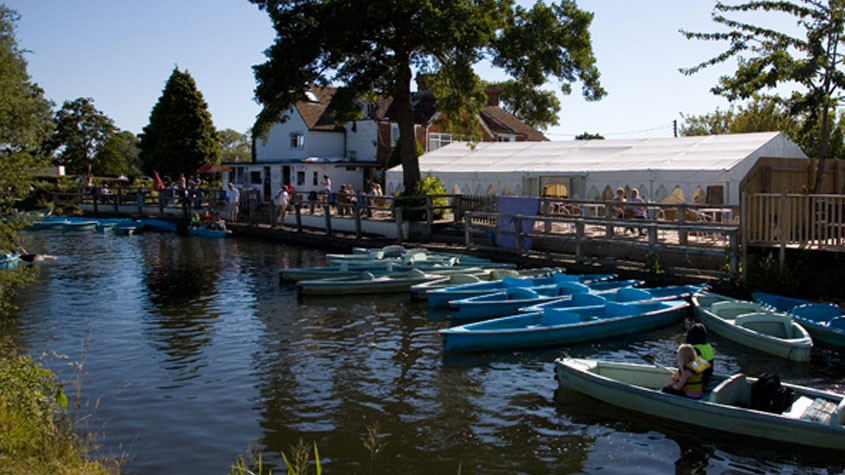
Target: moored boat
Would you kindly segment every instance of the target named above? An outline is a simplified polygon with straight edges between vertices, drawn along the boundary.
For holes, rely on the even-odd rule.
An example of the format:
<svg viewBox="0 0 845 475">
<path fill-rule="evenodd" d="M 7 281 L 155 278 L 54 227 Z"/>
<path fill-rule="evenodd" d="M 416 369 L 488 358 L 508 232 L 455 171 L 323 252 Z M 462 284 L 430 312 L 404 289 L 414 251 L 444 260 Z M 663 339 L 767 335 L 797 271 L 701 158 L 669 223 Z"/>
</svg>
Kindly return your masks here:
<svg viewBox="0 0 845 475">
<path fill-rule="evenodd" d="M 499 281 L 505 277 L 514 277 L 512 278 L 547 276 L 557 272 L 562 272 L 562 269 L 552 268 L 539 268 L 518 270 L 512 269 L 492 268 L 479 268 L 480 272 L 461 273 L 416 285 L 411 288 L 411 294 L 412 298 L 423 300 L 428 298 L 429 293 L 439 289 L 443 289 L 476 283 L 493 282 Z"/>
<path fill-rule="evenodd" d="M 142 223 L 134 221 L 128 220 L 115 225 L 112 230 L 115 234 L 122 235 L 131 235 L 141 231 L 143 227 Z"/>
<path fill-rule="evenodd" d="M 138 222 L 143 225 L 145 230 L 150 230 L 160 232 L 171 232 L 176 233 L 178 227 L 176 223 L 171 222 L 159 219 L 143 219 Z"/>
<path fill-rule="evenodd" d="M 69 220 L 63 223 L 62 224 L 62 230 L 66 232 L 69 231 L 80 231 L 95 230 L 99 223 L 95 220 L 79 220 L 75 219 L 73 220 Z"/>
<path fill-rule="evenodd" d="M 351 295 L 369 293 L 384 293 L 407 292 L 413 285 L 439 278 L 440 276 L 426 273 L 417 269 L 413 269 L 408 271 L 391 273 L 378 276 L 368 272 L 363 272 L 356 276 L 299 281 L 297 285 L 298 291 L 304 295 Z"/>
<path fill-rule="evenodd" d="M 662 393 L 660 389 L 669 383 L 669 374 L 665 369 L 649 365 L 567 358 L 555 360 L 556 379 L 561 387 L 628 410 L 690 425 L 748 436 L 819 448 L 845 450 L 845 397 L 839 394 L 791 384 L 782 384 L 794 392 L 792 405 L 781 413 L 770 413 L 749 408 L 751 400 L 751 385 L 756 379 L 739 374 L 724 379 L 702 399 L 693 399 Z"/>
<path fill-rule="evenodd" d="M 10 269 L 16 267 L 20 262 L 21 258 L 20 254 L 14 253 L 5 253 L 0 255 L 0 269 Z"/>
<path fill-rule="evenodd" d="M 805 328 L 814 340 L 845 350 L 845 309 L 832 304 L 817 303 L 806 300 L 759 292 L 751 294 L 755 301 L 775 310 L 786 313 Z"/>
<path fill-rule="evenodd" d="M 611 290 L 624 287 L 631 287 L 642 284 L 641 280 L 603 281 L 584 284 L 574 280 L 569 282 L 560 282 L 556 284 L 531 287 L 516 287 L 508 288 L 504 291 L 464 299 L 450 302 L 449 306 L 456 308 L 451 314 L 453 320 L 477 320 L 516 314 L 520 308 L 561 299 L 568 297 L 576 293 L 594 293 L 599 291 L 593 286 L 599 286 L 603 290 Z"/>
<path fill-rule="evenodd" d="M 599 293 L 604 300 L 623 303 L 653 301 L 658 301 L 684 299 L 688 299 L 696 292 L 703 289 L 705 287 L 693 285 L 680 285 L 676 286 L 670 286 L 647 288 L 629 287 L 625 287 L 610 291 Z M 549 302 L 532 306 L 521 308 L 520 312 L 528 313 L 541 311 L 547 308 L 565 308 L 573 305 L 565 299 Z"/>
<path fill-rule="evenodd" d="M 189 236 L 197 236 L 215 238 L 224 238 L 229 236 L 232 234 L 232 230 L 212 229 L 202 227 L 190 226 L 187 231 Z"/>
<path fill-rule="evenodd" d="M 759 304 L 735 299 L 705 291 L 693 294 L 692 301 L 696 317 L 710 330 L 736 342 L 755 349 L 787 359 L 803 362 L 809 361 L 812 341 L 806 330 L 799 324 L 784 314 L 767 311 Z"/>
<path fill-rule="evenodd" d="M 506 278 L 495 281 L 462 285 L 435 290 L 428 293 L 429 307 L 450 307 L 450 302 L 503 291 L 513 287 L 530 287 L 546 285 L 553 285 L 558 282 L 567 282 L 571 281 L 584 282 L 596 282 L 615 278 L 615 274 L 596 274 L 570 275 L 566 274 L 561 271 L 556 271 L 549 275 L 541 275 L 536 277 Z"/>
<path fill-rule="evenodd" d="M 570 308 L 547 308 L 541 311 L 493 319 L 440 330 L 445 351 L 470 351 L 545 346 L 582 342 L 649 330 L 681 321 L 687 314 L 689 302 L 678 300 L 626 303 L 609 302 L 597 294 L 583 293 L 574 295 L 566 301 L 572 304 Z"/>
<path fill-rule="evenodd" d="M 67 218 L 63 217 L 49 217 L 45 219 L 33 223 L 27 228 L 31 230 L 36 230 L 55 229 L 60 228 L 64 223 L 69 222 Z"/>
</svg>

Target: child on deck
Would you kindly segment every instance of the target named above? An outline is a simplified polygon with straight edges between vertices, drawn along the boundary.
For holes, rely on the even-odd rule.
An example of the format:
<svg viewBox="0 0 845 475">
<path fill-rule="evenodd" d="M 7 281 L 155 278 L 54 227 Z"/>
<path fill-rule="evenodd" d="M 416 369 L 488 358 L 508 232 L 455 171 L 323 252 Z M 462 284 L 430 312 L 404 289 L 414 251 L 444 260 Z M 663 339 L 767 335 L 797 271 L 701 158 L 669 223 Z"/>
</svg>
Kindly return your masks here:
<svg viewBox="0 0 845 475">
<path fill-rule="evenodd" d="M 686 397 L 694 399 L 700 399 L 703 394 L 702 374 L 709 365 L 706 361 L 697 356 L 695 349 L 690 344 L 681 344 L 678 348 L 677 352 L 678 358 L 678 369 L 671 377 L 671 384 L 663 388 L 662 392 L 674 395 Z"/>
</svg>

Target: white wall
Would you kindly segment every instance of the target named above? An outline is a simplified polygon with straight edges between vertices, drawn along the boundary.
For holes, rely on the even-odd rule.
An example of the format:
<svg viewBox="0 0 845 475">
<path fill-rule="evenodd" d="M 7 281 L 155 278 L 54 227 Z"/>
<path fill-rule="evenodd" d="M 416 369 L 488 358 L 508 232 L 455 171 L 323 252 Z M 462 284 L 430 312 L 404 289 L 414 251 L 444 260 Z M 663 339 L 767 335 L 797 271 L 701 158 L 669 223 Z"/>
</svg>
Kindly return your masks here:
<svg viewBox="0 0 845 475">
<path fill-rule="evenodd" d="M 350 151 L 355 151 L 355 160 L 363 162 L 375 162 L 377 159 L 378 122 L 374 120 L 361 120 L 356 123 L 353 131 L 353 123 L 350 122 L 345 125 L 347 146 L 347 156 L 351 157 Z"/>
<path fill-rule="evenodd" d="M 256 140 L 256 162 L 288 160 L 300 160 L 310 157 L 344 157 L 344 132 L 318 132 L 309 130 L 298 111 L 292 109 L 287 112 L 288 118 L 287 122 L 274 124 L 268 134 L 266 142 L 260 139 Z M 300 133 L 304 135 L 304 146 L 300 149 L 291 148 L 290 136 L 295 133 Z"/>
</svg>

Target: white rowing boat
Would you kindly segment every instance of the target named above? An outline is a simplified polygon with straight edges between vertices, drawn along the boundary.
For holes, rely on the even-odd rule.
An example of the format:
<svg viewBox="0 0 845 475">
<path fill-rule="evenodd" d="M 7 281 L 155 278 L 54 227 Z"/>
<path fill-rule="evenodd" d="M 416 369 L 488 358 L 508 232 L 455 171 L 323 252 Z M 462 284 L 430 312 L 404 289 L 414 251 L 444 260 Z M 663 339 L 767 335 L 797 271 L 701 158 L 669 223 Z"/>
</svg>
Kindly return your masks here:
<svg viewBox="0 0 845 475">
<path fill-rule="evenodd" d="M 845 399 L 843 395 L 796 385 L 782 384 L 794 391 L 792 405 L 780 414 L 750 409 L 751 385 L 756 379 L 737 374 L 725 379 L 703 398 L 699 400 L 662 393 L 660 389 L 669 383 L 669 373 L 664 369 L 648 365 L 567 358 L 560 358 L 555 361 L 556 378 L 561 387 L 628 410 L 691 425 L 743 435 L 820 448 L 845 450 Z"/>
<path fill-rule="evenodd" d="M 735 299 L 705 291 L 693 295 L 692 302 L 697 318 L 710 330 L 724 337 L 751 348 L 791 360 L 803 362 L 809 362 L 812 345 L 811 338 L 805 329 L 786 315 L 765 310 L 760 304 Z"/>
</svg>

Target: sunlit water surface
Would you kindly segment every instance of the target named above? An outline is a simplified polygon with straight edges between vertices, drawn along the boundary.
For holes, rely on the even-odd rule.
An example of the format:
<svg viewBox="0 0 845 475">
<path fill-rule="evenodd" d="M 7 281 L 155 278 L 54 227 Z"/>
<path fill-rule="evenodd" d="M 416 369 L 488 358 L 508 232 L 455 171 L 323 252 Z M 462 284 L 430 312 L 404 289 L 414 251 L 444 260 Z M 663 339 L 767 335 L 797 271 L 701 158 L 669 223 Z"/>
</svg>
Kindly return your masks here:
<svg viewBox="0 0 845 475">
<path fill-rule="evenodd" d="M 261 450 L 266 464 L 283 473 L 280 453 L 299 440 L 317 444 L 325 473 L 484 474 L 602 472 L 606 473 L 727 472 L 836 472 L 845 469 L 841 455 L 757 442 L 639 416 L 559 389 L 553 378 L 553 360 L 565 351 L 574 356 L 641 362 L 638 354 L 656 354 L 663 363 L 672 364 L 673 348 L 683 339 L 683 324 L 621 339 L 553 349 L 461 355 L 444 354 L 437 330 L 449 322 L 403 294 L 328 298 L 297 298 L 295 287 L 278 283 L 280 268 L 323 265 L 323 252 L 236 239 L 222 240 L 155 234 L 122 237 L 109 234 L 44 232 L 30 234 L 33 247 L 59 257 L 40 269 L 37 281 L 20 293 L 18 316 L 2 323 L 2 331 L 13 334 L 27 353 L 40 356 L 51 351 L 83 364 L 81 413 L 90 415 L 84 424 L 95 433 L 105 454 L 129 458 L 124 468 L 131 473 L 226 473 L 238 454 Z M 845 392 L 845 358 L 829 350 L 815 350 L 811 365 L 792 363 L 750 352 L 714 336 L 720 371 L 778 372 L 786 381 Z M 69 381 L 80 378 L 66 360 L 46 357 L 47 364 Z M 374 457 L 365 446 L 368 428 L 377 426 L 382 448 Z"/>
</svg>

